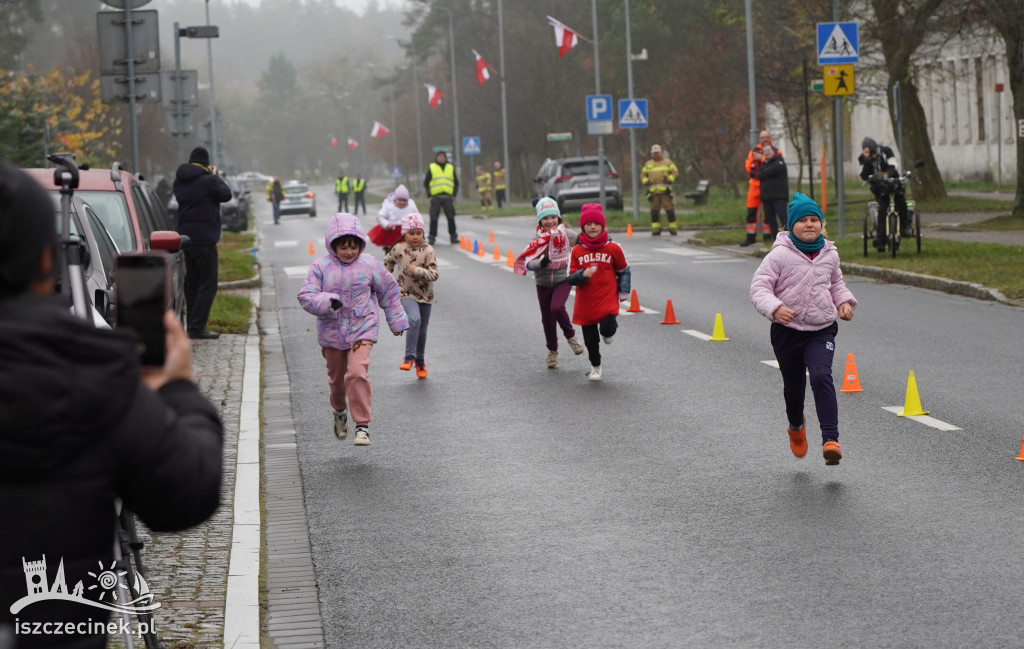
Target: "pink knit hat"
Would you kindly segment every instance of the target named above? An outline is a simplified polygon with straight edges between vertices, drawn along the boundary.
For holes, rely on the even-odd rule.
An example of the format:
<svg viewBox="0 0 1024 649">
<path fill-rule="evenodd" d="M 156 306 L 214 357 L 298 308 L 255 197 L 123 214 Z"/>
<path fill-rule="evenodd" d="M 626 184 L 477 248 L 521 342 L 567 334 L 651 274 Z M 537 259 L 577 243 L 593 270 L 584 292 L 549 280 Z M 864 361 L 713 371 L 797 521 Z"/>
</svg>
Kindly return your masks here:
<svg viewBox="0 0 1024 649">
<path fill-rule="evenodd" d="M 604 229 L 606 226 L 606 222 L 600 203 L 587 203 L 582 206 L 581 211 L 581 215 L 579 223 L 581 228 L 589 222 L 598 222 Z"/>
<path fill-rule="evenodd" d="M 395 190 L 393 194 L 394 199 L 400 199 L 409 200 L 410 196 L 408 190 L 404 184 L 400 184 Z"/>
<path fill-rule="evenodd" d="M 402 217 L 401 222 L 401 231 L 403 236 L 411 230 L 416 229 L 424 230 L 424 222 L 422 216 L 418 213 L 413 212 Z"/>
</svg>

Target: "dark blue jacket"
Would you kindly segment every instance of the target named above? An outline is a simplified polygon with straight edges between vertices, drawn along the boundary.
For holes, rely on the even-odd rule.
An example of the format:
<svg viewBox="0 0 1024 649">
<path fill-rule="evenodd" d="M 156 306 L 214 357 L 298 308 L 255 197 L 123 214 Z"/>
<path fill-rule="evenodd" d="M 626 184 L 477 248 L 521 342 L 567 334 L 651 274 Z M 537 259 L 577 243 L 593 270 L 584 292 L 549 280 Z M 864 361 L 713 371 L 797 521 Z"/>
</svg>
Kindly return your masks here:
<svg viewBox="0 0 1024 649">
<path fill-rule="evenodd" d="M 178 221 L 177 230 L 180 234 L 188 236 L 193 244 L 209 244 L 218 242 L 221 235 L 220 203 L 229 201 L 232 197 L 232 189 L 220 178 L 210 173 L 207 168 L 197 164 L 188 163 L 180 165 L 176 173 L 173 190 L 178 203 Z"/>
</svg>

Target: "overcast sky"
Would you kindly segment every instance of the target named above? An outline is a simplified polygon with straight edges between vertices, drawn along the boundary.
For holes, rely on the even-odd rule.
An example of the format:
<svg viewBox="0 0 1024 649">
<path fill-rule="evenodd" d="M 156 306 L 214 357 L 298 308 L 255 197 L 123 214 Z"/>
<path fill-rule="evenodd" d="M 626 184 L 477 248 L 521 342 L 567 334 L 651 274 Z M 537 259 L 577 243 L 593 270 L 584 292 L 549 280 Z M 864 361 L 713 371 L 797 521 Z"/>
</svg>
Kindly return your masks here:
<svg viewBox="0 0 1024 649">
<path fill-rule="evenodd" d="M 333 0 L 339 6 L 348 8 L 359 13 L 362 13 L 371 0 Z M 404 0 L 378 0 L 378 4 L 382 8 L 389 6 L 400 6 L 404 4 Z M 260 5 L 261 0 L 237 0 L 256 6 Z"/>
</svg>

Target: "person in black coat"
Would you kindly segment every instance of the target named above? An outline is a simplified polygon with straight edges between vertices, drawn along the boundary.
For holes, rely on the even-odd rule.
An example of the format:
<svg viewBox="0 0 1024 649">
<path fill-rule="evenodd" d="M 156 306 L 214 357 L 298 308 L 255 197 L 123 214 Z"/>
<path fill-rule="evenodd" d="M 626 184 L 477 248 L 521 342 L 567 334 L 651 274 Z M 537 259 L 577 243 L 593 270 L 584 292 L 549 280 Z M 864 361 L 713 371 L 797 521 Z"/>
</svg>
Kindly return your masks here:
<svg viewBox="0 0 1024 649">
<path fill-rule="evenodd" d="M 205 328 L 217 289 L 218 262 L 217 245 L 221 235 L 220 204 L 232 199 L 232 190 L 216 173 L 216 167 L 211 166 L 208 151 L 202 147 L 197 147 L 190 153 L 189 163 L 180 165 L 176 173 L 173 190 L 178 202 L 178 215 L 177 232 L 190 238 L 190 245 L 184 249 L 186 269 L 185 290 L 188 334 L 190 338 L 215 339 L 220 335 Z"/>
<path fill-rule="evenodd" d="M 0 504 L 0 637 L 18 621 L 17 647 L 105 647 L 107 637 L 84 623 L 108 621 L 108 610 L 76 600 L 111 603 L 111 588 L 99 578 L 113 566 L 115 497 L 154 531 L 178 531 L 205 521 L 218 508 L 222 473 L 222 426 L 218 412 L 191 380 L 190 342 L 172 311 L 166 311 L 167 349 L 165 366 L 140 372 L 132 334 L 100 328 L 71 314 L 66 298 L 54 293 L 57 241 L 53 203 L 44 189 L 24 173 L 0 161 Z M 78 624 L 69 635 L 31 634 L 25 627 L 37 621 Z M 58 595 L 28 602 L 22 601 L 33 592 Z"/>
<path fill-rule="evenodd" d="M 763 157 L 755 176 L 760 182 L 760 192 L 761 202 L 764 207 L 765 219 L 770 228 L 770 236 L 766 234 L 765 241 L 774 242 L 779 230 L 779 220 L 785 223 L 789 198 L 788 183 L 788 171 L 782 154 L 770 144 L 765 144 L 762 148 Z"/>
</svg>

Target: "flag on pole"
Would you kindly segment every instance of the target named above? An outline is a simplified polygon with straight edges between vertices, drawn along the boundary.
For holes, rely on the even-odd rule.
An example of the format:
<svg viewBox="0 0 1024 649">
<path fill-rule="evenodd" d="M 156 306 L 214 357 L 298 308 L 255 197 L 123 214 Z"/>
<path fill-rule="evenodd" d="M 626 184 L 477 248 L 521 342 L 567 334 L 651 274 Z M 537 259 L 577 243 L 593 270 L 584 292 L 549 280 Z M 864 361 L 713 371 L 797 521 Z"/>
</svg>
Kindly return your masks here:
<svg viewBox="0 0 1024 649">
<path fill-rule="evenodd" d="M 385 126 L 378 122 L 374 121 L 370 136 L 375 138 L 389 135 L 390 131 Z"/>
<path fill-rule="evenodd" d="M 559 49 L 559 56 L 564 57 L 566 53 L 578 44 L 577 33 L 562 23 L 548 15 L 547 18 L 548 22 L 553 26 L 555 35 L 556 45 Z"/>
<path fill-rule="evenodd" d="M 437 108 L 441 101 L 442 95 L 441 91 L 434 86 L 430 84 L 425 84 L 428 94 L 428 99 L 429 103 L 432 108 Z"/>
<path fill-rule="evenodd" d="M 476 76 L 479 84 L 485 83 L 490 77 L 487 63 L 479 53 L 474 48 L 472 51 L 476 61 Z"/>
<path fill-rule="evenodd" d="M 358 142 L 351 138 L 348 138 L 347 141 L 348 150 L 350 151 L 354 151 L 358 146 Z"/>
</svg>

